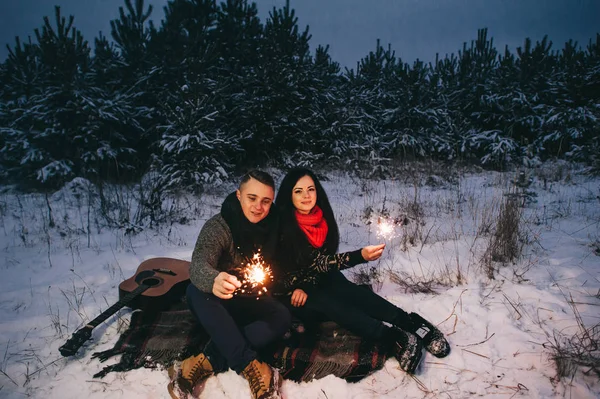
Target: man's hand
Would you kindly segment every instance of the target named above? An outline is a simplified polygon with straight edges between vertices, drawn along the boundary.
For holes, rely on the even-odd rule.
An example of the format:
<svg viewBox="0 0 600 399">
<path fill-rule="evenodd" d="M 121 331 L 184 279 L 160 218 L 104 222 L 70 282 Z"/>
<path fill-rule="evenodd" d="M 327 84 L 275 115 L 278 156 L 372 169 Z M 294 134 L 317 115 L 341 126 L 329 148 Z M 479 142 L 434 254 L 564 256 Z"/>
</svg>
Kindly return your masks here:
<svg viewBox="0 0 600 399">
<path fill-rule="evenodd" d="M 382 254 L 386 244 L 384 243 L 385 244 L 374 245 L 365 247 L 361 250 L 361 254 L 365 261 L 371 261 L 376 260 L 381 257 Z"/>
<path fill-rule="evenodd" d="M 306 302 L 308 296 L 304 290 L 298 288 L 294 290 L 292 295 L 291 298 L 291 302 L 292 306 L 297 307 L 301 307 L 302 305 L 303 307 Z"/>
<path fill-rule="evenodd" d="M 219 298 L 224 299 L 231 299 L 235 290 L 241 286 L 241 282 L 236 277 L 225 272 L 220 272 L 214 280 L 212 289 L 212 293 Z"/>
</svg>

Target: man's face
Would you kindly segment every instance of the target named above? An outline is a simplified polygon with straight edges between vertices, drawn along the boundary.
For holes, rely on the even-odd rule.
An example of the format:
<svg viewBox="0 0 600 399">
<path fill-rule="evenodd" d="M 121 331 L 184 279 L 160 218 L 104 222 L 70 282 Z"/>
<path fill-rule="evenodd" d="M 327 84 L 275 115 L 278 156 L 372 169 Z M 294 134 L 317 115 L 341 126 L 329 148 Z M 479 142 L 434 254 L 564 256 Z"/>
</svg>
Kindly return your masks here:
<svg viewBox="0 0 600 399">
<path fill-rule="evenodd" d="M 236 193 L 241 205 L 242 210 L 246 218 L 252 223 L 257 223 L 264 219 L 269 213 L 274 197 L 274 189 L 252 178 L 250 180 L 245 183 L 238 189 Z"/>
</svg>

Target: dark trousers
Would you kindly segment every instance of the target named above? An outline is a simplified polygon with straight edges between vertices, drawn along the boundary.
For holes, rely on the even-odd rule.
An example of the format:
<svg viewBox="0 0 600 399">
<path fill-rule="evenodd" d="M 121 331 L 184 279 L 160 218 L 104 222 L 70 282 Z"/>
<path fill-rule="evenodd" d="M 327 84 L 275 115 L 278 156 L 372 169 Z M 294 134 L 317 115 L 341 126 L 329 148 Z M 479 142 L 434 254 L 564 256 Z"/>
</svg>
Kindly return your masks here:
<svg viewBox="0 0 600 399">
<path fill-rule="evenodd" d="M 211 338 L 205 350 L 205 354 L 211 362 L 216 372 L 230 368 L 239 373 L 253 360 L 257 358 L 256 350 L 264 347 L 285 334 L 289 330 L 291 323 L 291 316 L 289 310 L 277 300 L 267 296 L 259 299 L 253 298 L 237 297 L 227 300 L 220 299 L 211 293 L 202 292 L 191 283 L 187 289 L 187 301 L 191 310 Z"/>
<path fill-rule="evenodd" d="M 405 312 L 367 288 L 356 284 L 350 281 L 339 271 L 333 271 L 326 274 L 319 286 L 305 290 L 308 296 L 305 306 L 291 309 L 299 319 L 310 318 L 326 319 L 334 321 L 343 327 L 360 336 L 371 339 L 381 339 L 384 329 L 383 321 L 407 330 L 410 329 L 410 318 Z M 285 299 L 289 302 L 289 296 Z"/>
</svg>

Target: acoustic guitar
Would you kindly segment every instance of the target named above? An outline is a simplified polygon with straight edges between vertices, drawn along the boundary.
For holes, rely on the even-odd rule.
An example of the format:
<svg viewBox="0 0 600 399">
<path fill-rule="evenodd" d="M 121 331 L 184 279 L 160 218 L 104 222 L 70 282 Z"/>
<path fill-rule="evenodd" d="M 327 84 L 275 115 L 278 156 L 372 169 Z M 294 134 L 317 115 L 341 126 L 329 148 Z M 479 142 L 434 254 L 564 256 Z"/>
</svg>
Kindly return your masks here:
<svg viewBox="0 0 600 399">
<path fill-rule="evenodd" d="M 82 328 L 75 332 L 59 350 L 64 357 L 75 355 L 80 347 L 89 339 L 94 328 L 99 325 L 123 307 L 127 306 L 133 309 L 141 309 L 154 312 L 164 310 L 182 298 L 189 283 L 189 266 L 190 262 L 171 258 L 152 258 L 141 263 L 132 277 L 120 283 L 119 288 L 119 300 Z"/>
</svg>

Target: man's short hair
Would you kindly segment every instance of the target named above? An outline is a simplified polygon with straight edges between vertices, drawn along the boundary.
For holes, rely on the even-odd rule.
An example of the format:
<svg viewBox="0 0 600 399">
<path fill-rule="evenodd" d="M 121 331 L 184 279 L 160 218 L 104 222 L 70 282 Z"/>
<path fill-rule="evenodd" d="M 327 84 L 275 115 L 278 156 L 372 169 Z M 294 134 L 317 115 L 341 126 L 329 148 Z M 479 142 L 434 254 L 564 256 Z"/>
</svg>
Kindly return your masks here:
<svg viewBox="0 0 600 399">
<path fill-rule="evenodd" d="M 239 185 L 240 190 L 242 186 L 252 178 L 274 189 L 275 191 L 275 185 L 273 177 L 269 174 L 263 171 L 255 169 L 252 169 L 245 174 L 242 178 Z"/>
</svg>

